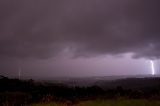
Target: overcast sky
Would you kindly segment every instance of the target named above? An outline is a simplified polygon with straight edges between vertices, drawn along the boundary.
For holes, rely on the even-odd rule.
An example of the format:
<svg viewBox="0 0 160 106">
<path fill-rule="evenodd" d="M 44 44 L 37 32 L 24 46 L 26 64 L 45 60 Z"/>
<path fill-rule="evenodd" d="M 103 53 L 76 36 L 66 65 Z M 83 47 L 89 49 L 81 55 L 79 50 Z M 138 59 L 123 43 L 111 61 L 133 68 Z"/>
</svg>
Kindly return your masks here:
<svg viewBox="0 0 160 106">
<path fill-rule="evenodd" d="M 91 76 L 124 75 L 129 75 L 150 74 L 150 66 L 149 59 L 159 60 L 160 54 L 160 0 L 1 0 L 0 3 L 0 74 L 10 76 L 14 76 L 18 75 L 18 67 L 22 68 L 22 76 L 39 76 L 43 77 L 66 76 Z M 156 67 L 159 65 L 157 60 Z M 158 67 L 157 72 L 158 74 Z"/>
</svg>

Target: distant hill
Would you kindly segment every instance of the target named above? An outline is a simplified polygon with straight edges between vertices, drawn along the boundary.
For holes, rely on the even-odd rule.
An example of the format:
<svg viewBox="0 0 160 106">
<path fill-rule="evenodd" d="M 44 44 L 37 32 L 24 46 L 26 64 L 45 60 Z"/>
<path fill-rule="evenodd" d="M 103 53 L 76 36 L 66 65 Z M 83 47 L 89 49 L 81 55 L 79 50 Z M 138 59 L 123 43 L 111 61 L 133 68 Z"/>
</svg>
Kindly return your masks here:
<svg viewBox="0 0 160 106">
<path fill-rule="evenodd" d="M 43 80 L 45 83 L 45 81 L 48 82 L 48 81 L 51 82 L 58 82 L 69 85 L 70 86 L 84 86 L 84 87 L 97 85 L 103 87 L 105 87 L 102 85 L 109 85 L 111 87 L 120 86 L 121 83 L 124 86 L 129 84 L 130 82 L 131 84 L 131 86 L 136 84 L 133 83 L 135 82 L 139 82 L 138 86 L 139 85 L 140 85 L 146 82 L 146 86 L 147 85 L 153 85 L 148 83 L 152 83 L 151 79 L 152 80 L 153 80 L 160 78 L 160 76 L 158 75 L 154 76 L 150 75 L 135 75 L 127 76 L 123 75 L 125 76 L 100 76 L 86 77 L 82 77 L 68 78 L 70 77 L 64 78 L 58 78 L 47 80 Z M 152 82 L 155 83 L 154 81 Z M 145 82 L 143 82 L 144 80 Z M 157 81 L 156 83 L 158 83 Z"/>
<path fill-rule="evenodd" d="M 141 89 L 146 88 L 144 89 L 154 87 L 160 87 L 160 78 L 155 77 L 157 78 L 150 77 L 152 78 L 131 78 L 121 79 L 110 81 L 108 81 L 100 80 L 95 83 L 95 85 L 97 85 L 104 89 L 112 89 L 118 87 L 116 86 L 120 86 L 126 89 Z"/>
</svg>

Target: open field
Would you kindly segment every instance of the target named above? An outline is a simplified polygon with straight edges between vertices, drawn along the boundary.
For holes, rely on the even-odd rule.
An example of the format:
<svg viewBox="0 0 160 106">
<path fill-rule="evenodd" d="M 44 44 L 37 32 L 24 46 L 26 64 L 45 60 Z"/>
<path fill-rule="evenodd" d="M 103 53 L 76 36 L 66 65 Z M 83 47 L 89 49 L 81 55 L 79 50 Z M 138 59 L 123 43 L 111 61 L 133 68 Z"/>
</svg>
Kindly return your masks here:
<svg viewBox="0 0 160 106">
<path fill-rule="evenodd" d="M 96 101 L 88 101 L 77 104 L 76 106 L 160 106 L 160 101 L 156 101 L 142 100 L 105 100 L 107 101 L 103 100 L 98 100 Z"/>
<path fill-rule="evenodd" d="M 31 106 L 62 106 L 60 104 L 54 103 L 39 103 L 30 105 Z"/>
<path fill-rule="evenodd" d="M 128 99 L 124 100 L 126 99 L 122 100 L 102 100 L 88 101 L 82 102 L 72 105 L 68 105 L 64 103 L 64 104 L 49 103 L 43 104 L 34 104 L 30 106 L 160 106 L 160 101 L 147 100 L 143 99 L 134 99 L 128 100 L 130 99 L 126 100 Z"/>
</svg>

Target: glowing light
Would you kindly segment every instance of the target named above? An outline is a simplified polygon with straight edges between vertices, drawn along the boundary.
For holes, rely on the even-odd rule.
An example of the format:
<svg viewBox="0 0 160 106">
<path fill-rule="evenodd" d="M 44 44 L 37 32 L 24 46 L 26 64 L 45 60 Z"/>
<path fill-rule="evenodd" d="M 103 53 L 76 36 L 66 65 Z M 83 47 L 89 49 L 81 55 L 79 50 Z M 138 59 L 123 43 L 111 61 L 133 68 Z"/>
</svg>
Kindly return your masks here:
<svg viewBox="0 0 160 106">
<path fill-rule="evenodd" d="M 152 75 L 155 75 L 155 70 L 154 63 L 151 59 L 150 64 L 151 62 L 151 67 Z"/>
<path fill-rule="evenodd" d="M 19 67 L 18 74 L 19 80 L 21 77 L 21 67 Z"/>
</svg>

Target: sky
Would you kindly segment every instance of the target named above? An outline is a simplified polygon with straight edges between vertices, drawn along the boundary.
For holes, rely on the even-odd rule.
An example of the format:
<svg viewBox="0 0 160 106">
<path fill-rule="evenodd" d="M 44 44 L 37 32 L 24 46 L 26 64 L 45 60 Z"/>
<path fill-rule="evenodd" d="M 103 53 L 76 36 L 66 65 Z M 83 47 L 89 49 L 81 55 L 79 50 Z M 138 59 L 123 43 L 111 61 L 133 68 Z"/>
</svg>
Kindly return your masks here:
<svg viewBox="0 0 160 106">
<path fill-rule="evenodd" d="M 150 60 L 154 60 L 156 72 L 158 74 L 158 69 L 160 54 L 160 4 L 160 0 L 37 0 L 1 0 L 0 3 L 0 69 L 0 75 L 11 76 L 17 76 L 20 68 L 22 76 L 49 77 L 74 76 L 99 76 L 122 75 L 140 75 L 151 74 L 151 67 Z"/>
</svg>

